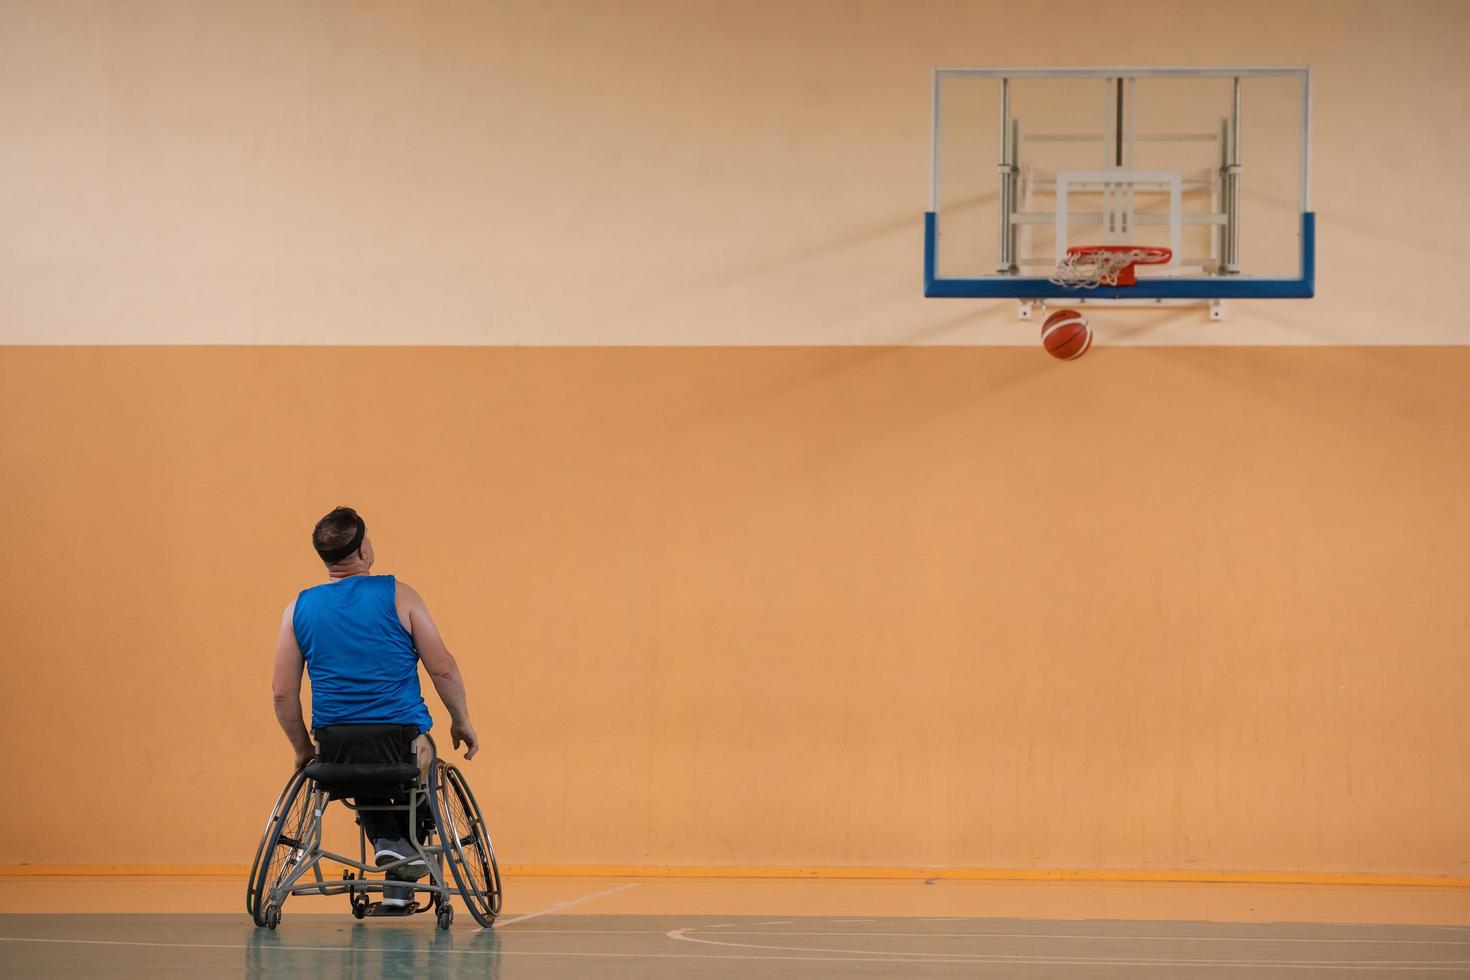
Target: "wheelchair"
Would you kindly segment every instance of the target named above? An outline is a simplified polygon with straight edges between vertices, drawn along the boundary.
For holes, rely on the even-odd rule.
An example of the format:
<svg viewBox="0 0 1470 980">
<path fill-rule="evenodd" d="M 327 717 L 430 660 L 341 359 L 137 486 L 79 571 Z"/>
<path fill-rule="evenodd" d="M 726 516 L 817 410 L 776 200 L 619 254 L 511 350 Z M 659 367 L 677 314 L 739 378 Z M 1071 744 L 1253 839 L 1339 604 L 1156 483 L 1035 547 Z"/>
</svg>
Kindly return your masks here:
<svg viewBox="0 0 1470 980">
<path fill-rule="evenodd" d="M 498 865 L 482 812 L 460 769 L 438 757 L 435 750 L 424 779 L 416 761 L 314 761 L 295 771 L 276 801 L 255 854 L 246 893 L 246 908 L 257 927 L 277 928 L 285 901 L 296 894 L 347 895 L 353 917 L 399 917 L 434 911 L 438 928 L 448 930 L 455 914 L 450 899 L 458 895 L 480 927 L 491 928 L 502 907 L 502 890 Z M 333 799 L 352 811 L 406 812 L 412 853 L 381 867 L 369 861 L 370 842 L 359 818 L 359 855 L 357 860 L 323 848 L 323 815 Z M 368 739 L 398 736 L 404 746 L 418 733 L 409 727 L 333 726 L 338 748 L 358 737 Z M 401 881 L 368 875 L 386 875 L 404 865 L 421 861 L 427 869 L 427 881 Z M 413 891 L 409 905 L 387 905 L 370 897 L 389 887 Z M 323 860 L 343 866 L 341 879 L 327 879 L 322 872 Z M 358 803 L 359 799 L 387 799 L 386 804 Z M 425 827 L 423 808 L 432 817 Z"/>
</svg>

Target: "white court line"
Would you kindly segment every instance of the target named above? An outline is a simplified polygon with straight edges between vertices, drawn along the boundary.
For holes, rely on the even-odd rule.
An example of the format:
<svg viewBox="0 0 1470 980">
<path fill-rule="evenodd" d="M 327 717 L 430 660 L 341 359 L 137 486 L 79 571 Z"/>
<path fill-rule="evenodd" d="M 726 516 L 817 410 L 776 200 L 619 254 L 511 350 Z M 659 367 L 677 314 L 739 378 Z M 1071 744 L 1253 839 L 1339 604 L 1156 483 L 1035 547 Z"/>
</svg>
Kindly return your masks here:
<svg viewBox="0 0 1470 980">
<path fill-rule="evenodd" d="M 1317 943 L 1334 944 L 1393 944 L 1470 946 L 1469 940 L 1360 939 L 1293 937 L 1196 936 L 1067 934 L 1061 933 L 952 933 L 930 932 L 880 932 L 796 931 L 786 930 L 766 932 L 750 930 L 734 930 L 722 934 L 727 935 L 815 936 L 909 938 L 1055 939 L 1124 941 L 1133 940 L 1207 942 Z M 700 926 L 692 929 L 722 928 Z M 780 923 L 760 923 L 760 925 L 774 925 Z"/>
<path fill-rule="evenodd" d="M 586 958 L 785 961 L 864 963 L 869 962 L 899 962 L 917 966 L 974 963 L 1055 964 L 1095 963 L 1111 965 L 1166 966 L 1188 965 L 1269 966 L 1308 969 L 1374 970 L 1389 965 L 1397 971 L 1440 972 L 1451 969 L 1460 972 L 1469 961 L 1446 961 L 1430 966 L 1408 966 L 1380 963 L 1325 963 L 1294 966 L 1266 961 L 1144 960 L 985 956 L 964 956 L 943 960 L 922 960 L 903 954 L 893 955 L 797 956 L 703 953 L 652 953 L 597 951 L 551 951 L 431 949 L 430 954 L 501 957 L 508 955 Z M 242 944 L 203 944 L 19 937 L 0 937 L 0 942 L 243 951 L 252 949 L 362 954 L 361 947 L 272 945 L 254 947 Z M 378 950 L 382 953 L 418 953 L 420 949 Z"/>
<path fill-rule="evenodd" d="M 604 897 L 637 887 L 638 883 L 629 883 L 600 892 L 575 899 L 554 903 L 546 909 L 501 921 L 497 924 L 503 927 L 557 912 L 580 905 L 598 898 Z"/>
<path fill-rule="evenodd" d="M 1010 963 L 1123 965 L 1132 966 L 1205 966 L 1266 967 L 1296 969 L 1365 969 L 1432 970 L 1461 969 L 1470 965 L 1470 960 L 1387 960 L 1365 961 L 1321 960 L 1276 960 L 1230 959 L 1222 960 L 1128 957 L 1072 957 L 1053 955 L 1036 955 L 956 953 L 894 952 L 832 948 L 778 946 L 730 942 L 692 937 L 686 934 L 699 927 L 670 930 L 666 935 L 672 939 L 715 946 L 787 952 L 846 953 L 851 955 L 890 956 L 905 962 L 957 963 L 982 962 Z"/>
<path fill-rule="evenodd" d="M 1006 939 L 1133 940 L 1194 942 L 1320 943 L 1329 944 L 1389 944 L 1470 946 L 1470 940 L 1352 939 L 1300 937 L 1229 937 L 1203 936 L 1066 934 L 1062 933 L 993 933 L 796 931 L 788 930 L 773 931 L 739 930 L 732 929 L 737 923 L 692 927 L 700 930 L 721 929 L 724 935 L 873 937 L 896 938 L 960 938 Z M 666 930 L 541 928 L 518 930 L 517 935 L 530 936 L 602 935 L 668 935 Z"/>
</svg>

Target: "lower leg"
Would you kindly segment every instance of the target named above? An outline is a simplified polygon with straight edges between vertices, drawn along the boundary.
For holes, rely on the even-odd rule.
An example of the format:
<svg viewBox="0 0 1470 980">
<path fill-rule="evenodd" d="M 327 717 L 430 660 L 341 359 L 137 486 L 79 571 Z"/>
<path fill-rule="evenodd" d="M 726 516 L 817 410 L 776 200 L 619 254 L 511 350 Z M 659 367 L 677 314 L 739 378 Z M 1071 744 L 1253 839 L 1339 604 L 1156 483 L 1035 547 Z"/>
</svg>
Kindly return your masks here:
<svg viewBox="0 0 1470 980">
<path fill-rule="evenodd" d="M 374 844 L 382 840 L 395 840 L 406 836 L 406 815 L 400 812 L 389 810 L 358 810 L 358 821 L 370 842 Z M 355 802 L 358 807 L 370 806 L 375 807 L 392 805 L 394 801 L 390 799 L 372 799 L 358 798 Z"/>
</svg>

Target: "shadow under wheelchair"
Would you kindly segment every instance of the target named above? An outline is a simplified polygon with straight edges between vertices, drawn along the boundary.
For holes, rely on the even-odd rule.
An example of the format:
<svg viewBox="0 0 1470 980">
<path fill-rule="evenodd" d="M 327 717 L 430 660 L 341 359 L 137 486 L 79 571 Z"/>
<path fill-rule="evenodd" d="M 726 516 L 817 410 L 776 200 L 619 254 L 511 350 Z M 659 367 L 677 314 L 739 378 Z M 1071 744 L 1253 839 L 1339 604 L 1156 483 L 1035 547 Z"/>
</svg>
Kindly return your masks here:
<svg viewBox="0 0 1470 980">
<path fill-rule="evenodd" d="M 347 895 L 353 917 L 385 916 L 400 917 L 434 911 L 439 928 L 447 930 L 455 917 L 451 898 L 458 895 L 480 927 L 491 927 L 502 906 L 502 887 L 493 847 L 480 808 L 459 768 L 433 755 L 423 776 L 411 747 L 418 730 L 404 726 L 352 725 L 318 730 L 323 756 L 293 773 L 276 802 L 256 851 L 247 887 L 246 907 L 257 927 L 277 928 L 286 899 L 296 895 Z M 373 812 L 405 814 L 410 853 L 387 864 L 369 863 L 369 840 L 360 815 Z M 355 859 L 323 848 L 323 816 L 333 800 L 358 813 L 359 856 Z M 413 901 L 398 905 L 371 898 L 388 890 L 413 894 Z M 425 868 L 428 881 L 402 880 L 410 866 Z M 328 878 L 321 867 L 324 860 L 342 866 L 341 878 Z M 420 811 L 425 800 L 430 818 L 426 826 Z M 381 761 L 385 754 L 400 761 Z"/>
</svg>

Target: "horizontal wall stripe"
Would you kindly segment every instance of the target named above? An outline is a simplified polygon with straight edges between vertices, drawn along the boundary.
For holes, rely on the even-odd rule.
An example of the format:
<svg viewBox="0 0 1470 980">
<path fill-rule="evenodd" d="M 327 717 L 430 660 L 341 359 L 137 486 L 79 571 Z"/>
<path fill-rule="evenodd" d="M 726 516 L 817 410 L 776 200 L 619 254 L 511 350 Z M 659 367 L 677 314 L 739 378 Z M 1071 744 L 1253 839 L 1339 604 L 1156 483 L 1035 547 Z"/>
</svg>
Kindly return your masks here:
<svg viewBox="0 0 1470 980">
<path fill-rule="evenodd" d="M 1470 877 L 1343 872 L 1242 871 L 1053 869 L 794 867 L 762 867 L 610 865 L 507 865 L 501 868 L 503 875 L 514 878 L 590 878 L 890 880 L 1001 881 L 1254 884 L 1382 886 L 1428 888 L 1470 888 Z M 126 865 L 0 865 L 0 877 L 234 877 L 248 874 L 248 866 Z"/>
</svg>

